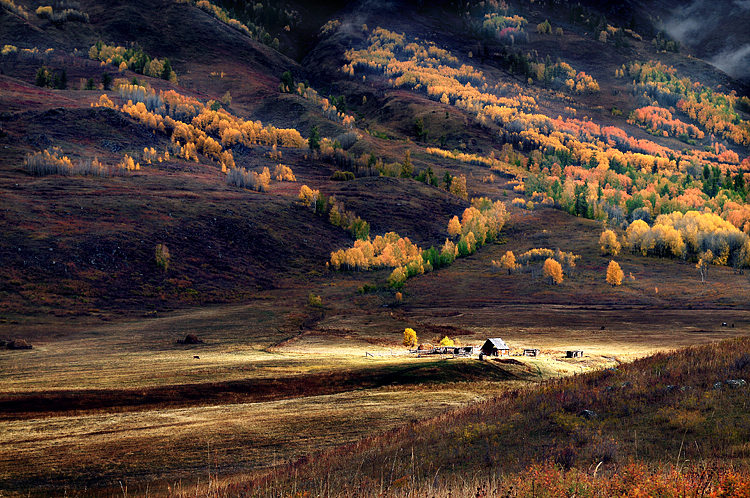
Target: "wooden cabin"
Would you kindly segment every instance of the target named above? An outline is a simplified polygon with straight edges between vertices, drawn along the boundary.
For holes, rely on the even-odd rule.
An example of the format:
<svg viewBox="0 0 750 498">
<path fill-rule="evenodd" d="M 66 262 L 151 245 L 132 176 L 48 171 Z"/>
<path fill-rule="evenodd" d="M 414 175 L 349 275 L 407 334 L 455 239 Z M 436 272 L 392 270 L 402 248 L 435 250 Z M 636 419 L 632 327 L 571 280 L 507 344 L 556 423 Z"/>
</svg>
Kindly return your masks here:
<svg viewBox="0 0 750 498">
<path fill-rule="evenodd" d="M 566 352 L 566 358 L 572 358 L 583 357 L 583 351 L 581 350 L 569 350 L 567 351 Z"/>
<path fill-rule="evenodd" d="M 539 349 L 535 348 L 528 348 L 523 350 L 523 356 L 537 357 L 539 355 L 540 351 Z"/>
<path fill-rule="evenodd" d="M 505 342 L 500 338 L 488 338 L 481 348 L 482 353 L 487 356 L 509 356 L 509 348 Z"/>
</svg>

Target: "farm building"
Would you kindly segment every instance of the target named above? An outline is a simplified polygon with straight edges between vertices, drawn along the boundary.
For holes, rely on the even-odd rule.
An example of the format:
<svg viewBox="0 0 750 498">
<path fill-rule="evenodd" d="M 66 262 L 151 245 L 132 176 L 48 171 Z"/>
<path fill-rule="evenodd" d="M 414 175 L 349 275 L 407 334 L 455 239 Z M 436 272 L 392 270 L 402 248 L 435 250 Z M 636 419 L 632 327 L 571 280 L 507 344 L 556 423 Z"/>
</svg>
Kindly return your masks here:
<svg viewBox="0 0 750 498">
<path fill-rule="evenodd" d="M 509 356 L 509 348 L 505 342 L 500 338 L 488 338 L 484 344 L 481 349 L 481 351 L 484 355 L 491 356 Z"/>
<path fill-rule="evenodd" d="M 524 356 L 528 356 L 535 357 L 539 355 L 540 351 L 539 349 L 535 348 L 528 348 L 523 350 L 523 354 Z"/>
<path fill-rule="evenodd" d="M 568 350 L 570 351 L 566 351 L 566 358 L 570 358 L 583 357 L 583 351 L 581 350 Z"/>
</svg>

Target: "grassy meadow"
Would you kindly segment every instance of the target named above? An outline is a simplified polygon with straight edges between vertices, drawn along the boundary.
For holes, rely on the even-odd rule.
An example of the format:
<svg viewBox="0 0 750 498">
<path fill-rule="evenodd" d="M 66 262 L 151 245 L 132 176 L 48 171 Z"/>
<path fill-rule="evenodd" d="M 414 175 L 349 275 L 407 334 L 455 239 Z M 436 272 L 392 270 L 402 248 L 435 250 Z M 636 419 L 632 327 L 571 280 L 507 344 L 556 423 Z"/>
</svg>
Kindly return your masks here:
<svg viewBox="0 0 750 498">
<path fill-rule="evenodd" d="M 502 399 L 519 389 L 533 393 L 537 384 L 618 365 L 657 352 L 747 333 L 742 312 L 697 311 L 690 321 L 680 312 L 659 312 L 660 324 L 642 310 L 606 310 L 559 306 L 529 305 L 469 310 L 452 303 L 450 314 L 433 307 L 403 305 L 386 314 L 372 314 L 366 302 L 336 296 L 336 292 L 352 293 L 356 282 L 324 288 L 325 309 L 282 305 L 282 299 L 260 299 L 246 305 L 210 307 L 112 323 L 62 328 L 58 338 L 37 339 L 33 350 L 0 352 L 2 391 L 0 395 L 0 487 L 12 493 L 24 490 L 105 489 L 123 482 L 131 492 L 162 491 L 181 482 L 191 490 L 212 475 L 213 482 L 241 482 L 282 464 L 392 430 L 397 430 L 468 407 Z M 486 337 L 504 337 L 512 349 L 512 360 L 478 362 L 477 358 L 414 358 L 400 343 L 404 326 L 413 326 L 425 342 L 449 335 L 463 344 L 480 345 Z M 518 356 L 524 347 L 540 347 L 542 355 L 536 358 Z M 176 344 L 190 332 L 205 341 L 197 345 Z M 566 349 L 584 349 L 584 358 L 564 359 Z M 306 313 L 316 320 L 310 328 L 296 329 Z M 716 326 L 720 318 L 737 321 L 735 328 Z M 305 299 L 291 292 L 286 300 Z M 535 327 L 522 324 L 535 319 Z"/>
</svg>

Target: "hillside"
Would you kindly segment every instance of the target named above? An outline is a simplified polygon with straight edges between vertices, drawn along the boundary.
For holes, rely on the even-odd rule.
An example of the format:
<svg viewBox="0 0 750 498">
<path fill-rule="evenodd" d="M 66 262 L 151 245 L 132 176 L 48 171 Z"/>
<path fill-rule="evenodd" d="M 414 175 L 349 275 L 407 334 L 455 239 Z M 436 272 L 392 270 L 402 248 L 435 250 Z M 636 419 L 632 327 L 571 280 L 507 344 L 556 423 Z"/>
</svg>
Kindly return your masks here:
<svg viewBox="0 0 750 498">
<path fill-rule="evenodd" d="M 747 38 L 744 2 L 693 3 L 649 2 L 343 0 L 318 4 L 300 1 L 179 0 L 43 2 L 0 0 L 0 381 L 0 493 L 107 492 L 120 482 L 165 493 L 178 480 L 192 493 L 205 473 L 229 495 L 252 484 L 285 487 L 289 461 L 312 493 L 380 482 L 396 494 L 431 485 L 426 476 L 449 468 L 475 475 L 522 480 L 523 468 L 585 482 L 600 451 L 617 453 L 599 469 L 614 487 L 631 458 L 636 472 L 681 472 L 680 459 L 711 465 L 723 457 L 746 483 L 747 468 L 738 390 L 712 390 L 713 383 L 747 375 L 740 358 L 750 331 L 750 87 L 742 65 Z M 480 346 L 490 336 L 506 339 L 513 356 L 506 363 L 445 355 L 419 356 L 403 344 L 409 327 L 426 350 L 440 343 Z M 420 470 L 381 479 L 379 461 L 400 467 L 408 445 L 420 453 Z M 316 481 L 320 468 L 303 463 L 315 453 L 335 469 L 335 481 Z M 669 375 L 669 385 L 693 387 L 689 402 L 659 394 Z M 588 421 L 577 416 L 584 408 L 606 415 Z M 351 481 L 344 479 L 351 462 L 364 462 Z M 434 480 L 436 494 L 457 482 Z M 710 403 L 722 408 L 719 415 L 707 417 Z M 629 382 L 640 390 L 605 388 Z M 583 358 L 566 358 L 569 350 L 584 350 Z M 637 431 L 639 451 L 628 446 Z"/>
</svg>

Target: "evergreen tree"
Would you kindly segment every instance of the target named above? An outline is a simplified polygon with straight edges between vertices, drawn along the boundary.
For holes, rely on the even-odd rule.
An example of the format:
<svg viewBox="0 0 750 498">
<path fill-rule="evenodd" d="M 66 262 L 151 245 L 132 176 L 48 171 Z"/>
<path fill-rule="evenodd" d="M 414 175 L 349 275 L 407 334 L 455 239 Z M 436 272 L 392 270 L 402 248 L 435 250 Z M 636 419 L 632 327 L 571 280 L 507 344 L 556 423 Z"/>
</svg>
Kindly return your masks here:
<svg viewBox="0 0 750 498">
<path fill-rule="evenodd" d="M 281 81 L 283 88 L 284 86 L 284 91 L 289 92 L 294 88 L 294 79 L 290 71 L 285 71 L 281 77 Z"/>
<path fill-rule="evenodd" d="M 36 74 L 35 82 L 36 86 L 44 87 L 48 86 L 49 82 L 49 72 L 45 66 L 39 68 Z"/>
<path fill-rule="evenodd" d="M 575 194 L 574 215 L 580 216 L 587 217 L 589 213 L 589 207 L 587 198 L 588 194 L 588 185 L 584 183 L 585 184 L 580 185 L 576 185 L 574 193 Z"/>
<path fill-rule="evenodd" d="M 737 173 L 734 179 L 734 190 L 739 193 L 742 198 L 745 199 L 747 195 L 746 186 L 744 178 L 744 173 L 741 171 Z"/>
<path fill-rule="evenodd" d="M 401 165 L 401 172 L 400 176 L 404 178 L 412 178 L 413 174 L 413 167 L 410 156 L 410 151 L 408 148 L 404 154 L 404 158 Z"/>
<path fill-rule="evenodd" d="M 172 73 L 172 69 L 171 64 L 169 60 L 165 58 L 163 61 L 163 66 L 161 76 L 162 79 L 169 81 Z"/>
<path fill-rule="evenodd" d="M 443 181 L 445 185 L 445 190 L 449 191 L 450 189 L 453 178 L 451 174 L 450 173 L 446 171 L 443 178 Z"/>
<path fill-rule="evenodd" d="M 67 89 L 67 73 L 64 68 L 60 73 L 56 73 L 54 79 L 54 87 L 57 89 Z"/>
<path fill-rule="evenodd" d="M 320 150 L 320 135 L 317 126 L 313 126 L 310 132 L 310 136 L 308 141 L 309 149 L 313 151 Z"/>
</svg>

